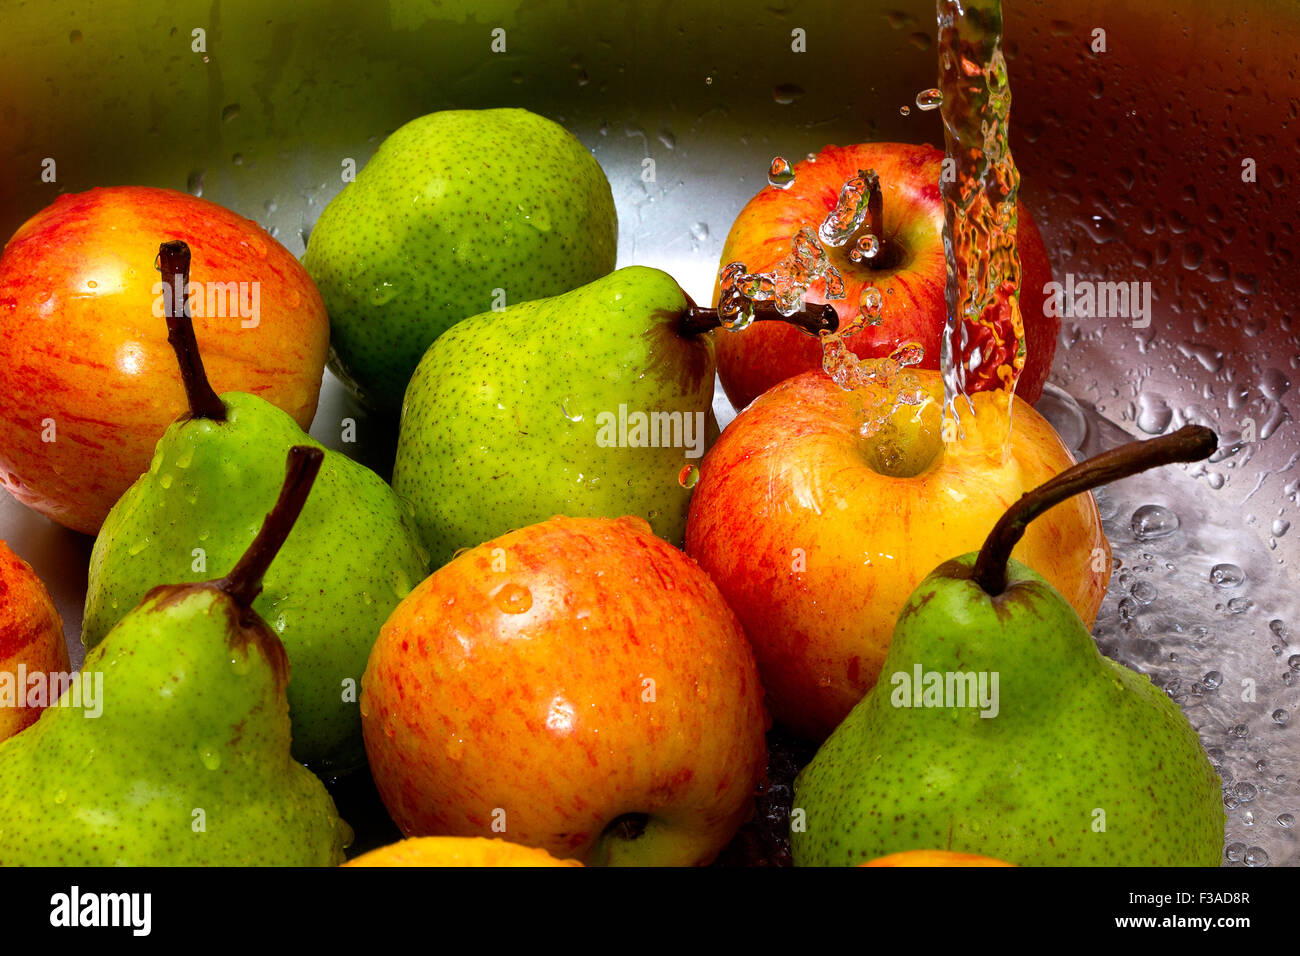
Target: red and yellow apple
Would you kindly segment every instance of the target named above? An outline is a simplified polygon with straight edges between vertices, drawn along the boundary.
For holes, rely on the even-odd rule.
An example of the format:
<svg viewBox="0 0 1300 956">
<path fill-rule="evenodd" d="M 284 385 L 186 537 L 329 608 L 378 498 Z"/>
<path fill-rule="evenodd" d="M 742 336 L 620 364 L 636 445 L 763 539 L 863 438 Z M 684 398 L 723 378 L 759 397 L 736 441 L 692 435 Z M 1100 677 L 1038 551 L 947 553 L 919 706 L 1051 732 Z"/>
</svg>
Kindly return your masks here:
<svg viewBox="0 0 1300 956">
<path fill-rule="evenodd" d="M 710 863 L 751 813 L 766 759 L 764 697 L 751 649 L 734 615 L 708 577 L 688 556 L 655 536 L 642 518 L 574 519 L 559 517 L 512 532 L 463 553 L 418 585 L 396 608 L 376 640 L 362 682 L 361 709 L 365 744 L 377 788 L 392 818 L 406 835 L 497 836 L 590 864 L 692 865 Z"/>
<path fill-rule="evenodd" d="M 1014 867 L 1015 865 L 998 859 L 972 854 L 941 850 L 913 850 L 888 855 L 859 864 L 860 867 Z"/>
<path fill-rule="evenodd" d="M 1014 398 L 1011 435 L 1004 455 L 1006 421 L 1000 393 L 982 392 L 972 396 L 977 414 L 964 416 L 965 440 L 945 445 L 941 438 L 942 385 L 936 372 L 916 373 L 927 398 L 921 405 L 902 405 L 868 438 L 861 433 L 869 412 L 864 390 L 845 391 L 820 372 L 810 372 L 777 385 L 739 414 L 703 460 L 688 514 L 686 549 L 712 577 L 737 615 L 755 650 L 773 719 L 812 740 L 824 739 L 877 680 L 901 607 L 920 581 L 943 561 L 979 548 L 1005 508 L 1025 492 L 1074 464 L 1071 456 L 1049 424 L 1024 401 Z M 1031 525 L 1013 555 L 1045 576 L 1091 626 L 1109 580 L 1110 554 L 1092 495 L 1081 495 L 1054 508 Z"/>
<path fill-rule="evenodd" d="M 345 863 L 345 867 L 581 867 L 581 862 L 569 859 L 558 859 L 542 849 L 484 837 L 413 837 L 371 851 Z"/>
<path fill-rule="evenodd" d="M 62 623 L 46 589 L 31 567 L 11 551 L 5 542 L 0 541 L 0 742 L 36 722 L 41 712 L 41 706 L 30 706 L 27 677 L 38 675 L 50 688 L 49 675 L 69 673 L 70 667 Z"/>
<path fill-rule="evenodd" d="M 321 297 L 299 261 L 255 223 L 210 202 L 169 189 L 115 187 L 62 196 L 19 228 L 0 256 L 0 483 L 21 502 L 76 531 L 95 533 L 114 502 L 149 465 L 157 439 L 187 406 L 159 304 L 161 279 L 154 266 L 161 241 L 181 238 L 191 248 L 194 323 L 208 376 L 218 392 L 236 390 L 256 394 L 284 409 L 306 430 L 314 417 L 328 346 L 328 322 Z"/>
<path fill-rule="evenodd" d="M 770 272 L 789 253 L 794 235 L 806 225 L 816 229 L 836 206 L 842 185 L 861 170 L 877 172 L 883 197 L 882 250 L 875 260 L 851 261 L 851 244 L 824 248 L 844 281 L 844 298 L 831 301 L 844 325 L 857 315 L 864 286 L 876 286 L 884 303 L 879 324 L 866 326 L 844 341 L 859 358 L 883 358 L 904 342 L 917 341 L 926 349 L 920 368 L 938 370 L 947 314 L 943 208 L 939 188 L 944 152 L 932 146 L 874 142 L 845 147 L 827 146 L 814 157 L 796 164 L 794 182 L 784 190 L 768 185 L 749 201 L 733 224 L 723 247 L 721 266 L 739 260 L 750 273 Z M 818 339 L 780 322 L 757 322 L 740 332 L 719 331 L 715 336 L 719 377 L 732 404 L 741 409 L 778 382 L 822 366 Z M 1017 237 L 1022 269 L 1020 307 L 1025 329 L 1026 361 L 1016 392 L 1029 403 L 1038 401 L 1052 364 L 1060 320 L 1046 311 L 1051 268 L 1040 232 L 1021 203 Z M 982 347 L 984 375 L 973 375 L 967 386 L 972 391 L 1001 386 L 995 371 L 1004 356 L 988 331 L 980 328 L 965 351 Z M 824 281 L 818 280 L 805 296 L 808 303 L 826 303 Z"/>
</svg>

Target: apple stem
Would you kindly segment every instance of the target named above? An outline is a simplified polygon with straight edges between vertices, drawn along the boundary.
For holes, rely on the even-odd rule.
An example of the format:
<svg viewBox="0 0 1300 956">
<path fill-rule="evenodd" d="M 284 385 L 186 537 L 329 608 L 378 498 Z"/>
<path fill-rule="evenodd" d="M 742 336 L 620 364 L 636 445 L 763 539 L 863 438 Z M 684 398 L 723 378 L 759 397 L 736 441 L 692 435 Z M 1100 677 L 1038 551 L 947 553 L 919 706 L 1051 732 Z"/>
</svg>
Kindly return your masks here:
<svg viewBox="0 0 1300 956">
<path fill-rule="evenodd" d="M 867 231 L 877 240 L 877 250 L 875 256 L 865 262 L 869 266 L 885 261 L 884 251 L 885 243 L 883 224 L 883 193 L 880 187 L 879 175 L 873 169 L 862 174 L 869 190 L 866 224 Z"/>
<path fill-rule="evenodd" d="M 262 590 L 262 577 L 278 553 L 300 514 L 321 466 L 324 454 L 321 449 L 304 445 L 294 445 L 288 451 L 285 478 L 277 499 L 253 541 L 227 576 L 216 583 L 240 608 L 249 609 Z"/>
<path fill-rule="evenodd" d="M 1212 454 L 1217 446 L 1217 437 L 1211 429 L 1197 425 L 1187 425 L 1171 434 L 1148 440 L 1129 442 L 1079 463 L 1025 494 L 1004 513 L 986 539 L 974 565 L 972 577 L 988 595 L 997 596 L 1006 589 L 1006 571 L 1011 552 L 1023 535 L 1029 522 L 1064 500 L 1102 485 L 1166 464 L 1201 460 Z"/>
<path fill-rule="evenodd" d="M 160 244 L 157 265 L 162 275 L 168 332 L 168 341 L 176 355 L 189 406 L 189 417 L 220 421 L 226 421 L 226 408 L 207 378 L 187 305 L 191 253 L 187 244 L 179 240 L 170 240 Z"/>
<path fill-rule="evenodd" d="M 839 321 L 835 308 L 828 304 L 806 305 L 804 309 L 788 315 L 781 314 L 772 302 L 751 302 L 754 321 L 781 321 L 796 327 L 809 335 L 817 335 L 823 332 L 834 332 L 838 329 Z M 701 307 L 691 303 L 679 318 L 679 332 L 684 336 L 699 334 L 723 326 L 724 321 L 717 308 Z"/>
</svg>

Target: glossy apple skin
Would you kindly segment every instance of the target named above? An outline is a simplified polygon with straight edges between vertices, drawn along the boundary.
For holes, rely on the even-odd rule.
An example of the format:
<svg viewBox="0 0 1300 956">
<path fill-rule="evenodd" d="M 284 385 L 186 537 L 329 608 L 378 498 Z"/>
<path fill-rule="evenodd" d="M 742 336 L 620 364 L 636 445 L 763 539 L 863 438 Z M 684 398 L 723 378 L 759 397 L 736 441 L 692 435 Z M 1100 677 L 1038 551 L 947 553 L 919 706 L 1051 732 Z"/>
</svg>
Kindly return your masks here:
<svg viewBox="0 0 1300 956">
<path fill-rule="evenodd" d="M 767 721 L 754 657 L 735 617 L 705 573 L 682 552 L 654 536 L 644 519 L 554 518 L 502 536 L 462 554 L 421 583 L 395 610 L 379 634 L 363 678 L 361 708 L 365 743 L 379 794 L 404 835 L 496 836 L 590 864 L 696 865 L 710 863 L 752 812 L 754 792 L 765 767 Z M 613 820 L 631 813 L 648 814 L 651 822 L 635 841 L 601 837 Z"/>
<path fill-rule="evenodd" d="M 569 859 L 558 859 L 540 848 L 523 846 L 503 840 L 480 837 L 414 837 L 368 852 L 343 865 L 347 867 L 582 867 L 581 862 Z"/>
<path fill-rule="evenodd" d="M 319 294 L 298 260 L 255 223 L 210 202 L 174 190 L 116 186 L 63 196 L 24 224 L 5 246 L 0 263 L 0 482 L 22 503 L 77 531 L 95 534 L 113 503 L 148 466 L 158 438 L 187 405 L 163 318 L 154 316 L 155 261 L 160 241 L 183 239 L 192 251 L 192 282 L 259 282 L 257 326 L 244 329 L 240 314 L 193 318 L 206 372 L 217 392 L 240 391 L 259 395 L 288 412 L 306 430 L 314 415 L 328 348 L 328 320 Z M 46 419 L 53 419 L 55 442 L 42 441 Z"/>
<path fill-rule="evenodd" d="M 941 850 L 912 850 L 893 854 L 859 864 L 860 867 L 1013 867 L 1016 865 L 984 856 Z"/>
<path fill-rule="evenodd" d="M 8 679 L 17 682 L 19 665 L 24 665 L 26 674 L 69 673 L 70 666 L 62 622 L 43 584 L 29 565 L 11 551 L 5 542 L 0 541 L 0 671 L 14 676 Z M 0 742 L 36 722 L 41 712 L 40 708 L 0 706 Z M 15 684 L 16 691 L 24 694 L 26 689 Z"/>
<path fill-rule="evenodd" d="M 755 650 L 773 719 L 815 742 L 824 739 L 876 681 L 890 642 L 897 614 L 919 582 L 943 561 L 977 549 L 1007 507 L 1021 495 L 1074 463 L 1051 426 L 1025 402 L 1015 399 L 1011 453 L 1005 462 L 945 452 L 928 470 L 912 478 L 884 477 L 869 465 L 860 445 L 859 420 L 849 395 L 821 372 L 810 372 L 777 385 L 737 416 L 703 460 L 688 515 L 686 550 L 709 573 L 737 615 Z M 1092 495 L 1079 495 L 1059 505 L 1032 523 L 1012 555 L 1044 575 L 1067 599 L 1087 625 L 1093 624 L 1109 578 L 1110 553 Z M 942 396 L 937 373 L 920 376 L 932 395 Z M 992 402 L 991 392 L 974 397 L 979 411 Z"/>
<path fill-rule="evenodd" d="M 793 235 L 806 224 L 815 230 L 836 205 L 843 183 L 861 170 L 876 170 L 883 187 L 883 223 L 888 243 L 902 258 L 879 271 L 850 261 L 847 246 L 830 250 L 830 258 L 844 279 L 846 298 L 832 302 L 843 324 L 855 317 L 864 285 L 876 285 L 883 297 L 882 321 L 851 336 L 846 343 L 861 358 L 887 357 L 902 342 L 917 341 L 926 348 L 921 368 L 939 370 L 941 336 L 946 324 L 946 261 L 943 240 L 944 215 L 938 186 L 944 153 L 933 146 L 874 142 L 845 147 L 827 146 L 812 160 L 796 163 L 794 183 L 784 191 L 768 185 L 749 201 L 734 222 L 724 245 L 719 269 L 733 261 L 744 262 L 749 272 L 770 272 L 789 251 Z M 782 322 L 757 322 L 738 334 L 720 329 L 715 335 L 719 376 L 729 399 L 740 410 L 776 383 L 806 371 L 822 368 L 819 341 Z M 1061 320 L 1044 312 L 1052 271 L 1041 235 L 1022 203 L 1019 207 L 1018 240 L 1022 271 L 1020 306 L 1026 334 L 1026 362 L 1016 393 L 1031 404 L 1040 398 L 1055 352 Z M 805 298 L 810 303 L 824 303 L 825 284 L 819 280 Z M 982 363 L 989 377 L 967 385 L 974 391 L 987 386 L 998 361 Z"/>
</svg>

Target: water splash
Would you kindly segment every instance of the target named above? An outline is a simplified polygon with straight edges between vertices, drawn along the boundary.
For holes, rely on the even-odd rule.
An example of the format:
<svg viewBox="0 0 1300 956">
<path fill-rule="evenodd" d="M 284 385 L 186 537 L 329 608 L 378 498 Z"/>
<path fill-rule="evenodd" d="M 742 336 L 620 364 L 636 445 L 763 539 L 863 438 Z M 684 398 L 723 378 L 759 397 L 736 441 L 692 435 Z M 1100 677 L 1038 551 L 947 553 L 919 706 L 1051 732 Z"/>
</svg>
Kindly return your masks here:
<svg viewBox="0 0 1300 956">
<path fill-rule="evenodd" d="M 1009 437 L 1011 399 L 1025 360 L 1024 331 L 1018 300 L 1021 267 L 1016 246 L 1018 174 L 1009 146 L 1010 88 L 1001 44 L 1002 16 L 1000 0 L 937 0 L 940 63 L 940 93 L 947 157 L 940 187 L 945 213 L 944 241 L 948 264 L 947 298 L 948 321 L 940 352 L 944 389 L 945 434 L 962 437 L 958 398 L 975 414 L 968 396 L 977 383 L 1000 391 Z"/>
<path fill-rule="evenodd" d="M 818 236 L 825 245 L 836 247 L 844 246 L 861 227 L 866 220 L 873 191 L 879 190 L 879 180 L 875 171 L 860 171 L 842 185 L 836 204 L 819 227 Z"/>
</svg>

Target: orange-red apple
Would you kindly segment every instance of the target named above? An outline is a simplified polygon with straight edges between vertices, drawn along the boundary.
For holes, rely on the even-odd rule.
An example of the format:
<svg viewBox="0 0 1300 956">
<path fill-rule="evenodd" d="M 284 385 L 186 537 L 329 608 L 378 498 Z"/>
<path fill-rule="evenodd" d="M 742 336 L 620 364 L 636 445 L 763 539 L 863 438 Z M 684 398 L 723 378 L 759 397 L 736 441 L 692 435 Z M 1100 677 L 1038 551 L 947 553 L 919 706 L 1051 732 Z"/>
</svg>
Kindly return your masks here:
<svg viewBox="0 0 1300 956">
<path fill-rule="evenodd" d="M 413 837 L 371 851 L 343 864 L 348 867 L 581 867 L 579 860 L 558 859 L 542 849 L 484 837 Z"/>
<path fill-rule="evenodd" d="M 858 864 L 861 867 L 1012 867 L 1015 865 L 1001 860 L 978 855 L 942 850 L 913 850 L 893 854 Z"/>
<path fill-rule="evenodd" d="M 932 146 L 872 142 L 845 147 L 827 146 L 813 158 L 796 164 L 794 182 L 784 190 L 768 185 L 749 201 L 735 221 L 724 244 L 720 265 L 741 261 L 750 273 L 770 272 L 790 250 L 793 236 L 806 225 L 815 231 L 836 206 L 842 186 L 860 171 L 876 171 L 883 189 L 882 250 L 875 260 L 851 261 L 851 244 L 824 247 L 844 281 L 844 298 L 831 301 L 844 325 L 857 316 L 863 286 L 873 285 L 880 291 L 883 304 L 880 323 L 866 326 L 844 341 L 859 358 L 883 358 L 904 342 L 917 341 L 926 349 L 920 368 L 939 370 L 941 336 L 946 326 L 946 262 L 943 238 L 944 216 L 939 189 L 944 152 Z M 757 322 L 741 332 L 715 334 L 719 377 L 732 404 L 741 409 L 776 383 L 806 371 L 822 368 L 819 341 L 788 325 L 775 322 Z M 1017 237 L 1022 269 L 1020 307 L 1026 335 L 1026 360 L 1016 393 L 1031 403 L 1038 401 L 1052 364 L 1060 320 L 1046 313 L 1051 267 L 1041 235 L 1021 203 Z M 973 391 L 1000 385 L 994 370 L 1010 354 L 996 348 L 991 334 L 981 328 L 964 351 L 967 356 L 977 344 L 983 350 L 982 375 L 972 376 L 967 387 Z M 817 281 L 806 296 L 808 303 L 826 302 L 824 281 Z"/>
<path fill-rule="evenodd" d="M 47 699 L 51 675 L 68 674 L 70 667 L 62 623 L 46 589 L 30 566 L 11 551 L 5 542 L 0 541 L 0 741 L 14 735 L 37 720 L 43 708 L 34 700 Z M 39 699 L 29 696 L 31 678 L 42 682 L 46 692 Z"/>
<path fill-rule="evenodd" d="M 688 514 L 686 549 L 714 579 L 754 646 L 773 719 L 816 741 L 828 735 L 878 678 L 900 609 L 920 581 L 944 560 L 978 549 L 1009 503 L 1074 463 L 1051 426 L 1024 401 L 1014 399 L 1012 433 L 1005 457 L 1006 420 L 997 399 L 1004 393 L 980 392 L 973 397 L 977 416 L 965 415 L 966 440 L 945 446 L 940 437 L 942 385 L 936 372 L 917 373 L 927 398 L 920 406 L 902 405 L 871 438 L 860 433 L 867 414 L 862 391 L 845 391 L 820 372 L 810 372 L 777 385 L 739 414 L 703 460 Z M 1081 495 L 1053 509 L 1031 525 L 1013 555 L 1045 576 L 1091 627 L 1109 579 L 1110 553 L 1092 495 Z"/>
<path fill-rule="evenodd" d="M 74 530 L 94 534 L 118 496 L 148 467 L 157 439 L 187 405 L 167 340 L 155 262 L 162 240 L 183 239 L 192 251 L 191 310 L 208 375 L 218 392 L 237 391 L 257 394 L 288 412 L 306 430 L 314 417 L 328 346 L 328 322 L 321 297 L 300 263 L 257 224 L 208 201 L 168 189 L 114 187 L 63 196 L 19 227 L 0 255 L 0 480 L 19 501 Z"/>
<path fill-rule="evenodd" d="M 361 714 L 371 770 L 384 804 L 405 835 L 497 836 L 590 864 L 692 865 L 710 863 L 751 813 L 766 754 L 762 691 L 752 653 L 736 619 L 707 575 L 682 552 L 654 536 L 644 519 L 555 518 L 492 540 L 460 555 L 421 583 L 397 607 L 379 634 L 362 681 Z"/>
</svg>

